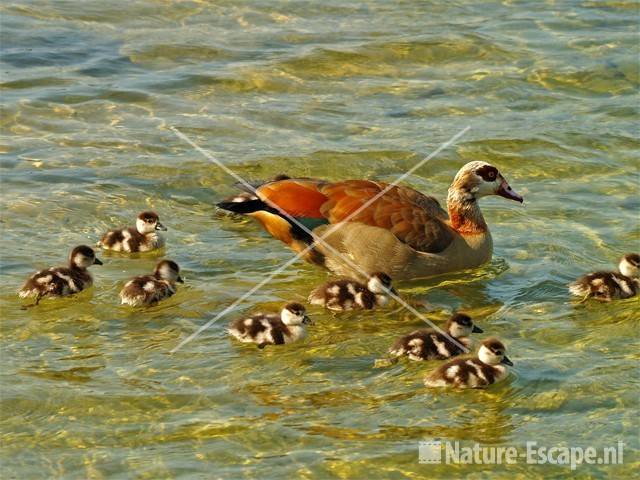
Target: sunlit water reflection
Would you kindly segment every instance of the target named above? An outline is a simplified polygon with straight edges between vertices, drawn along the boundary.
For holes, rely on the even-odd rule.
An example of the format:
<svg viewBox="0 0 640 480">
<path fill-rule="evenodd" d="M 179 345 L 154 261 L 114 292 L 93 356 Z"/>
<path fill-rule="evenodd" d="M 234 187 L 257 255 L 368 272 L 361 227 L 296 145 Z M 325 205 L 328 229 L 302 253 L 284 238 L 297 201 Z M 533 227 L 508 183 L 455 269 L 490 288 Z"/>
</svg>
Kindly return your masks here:
<svg viewBox="0 0 640 480">
<path fill-rule="evenodd" d="M 450 467 L 418 464 L 418 441 L 435 438 L 521 446 L 530 439 L 545 444 L 610 446 L 622 439 L 627 445 L 624 467 L 580 466 L 579 475 L 622 478 L 638 466 L 638 300 L 578 305 L 567 296 L 566 283 L 587 269 L 612 267 L 621 253 L 639 250 L 637 8 L 634 2 L 496 3 L 460 2 L 215 2 L 24 2 L 2 6 L 2 290 L 2 471 L 5 478 L 100 478 L 104 477 L 417 478 L 566 476 L 568 469 L 550 466 Z M 494 261 L 482 269 L 400 285 L 401 292 L 440 322 L 455 308 L 470 312 L 487 333 L 504 339 L 516 366 L 510 381 L 485 391 L 429 393 L 420 385 L 424 373 L 438 364 L 401 363 L 381 370 L 372 367 L 397 335 L 423 325 L 418 319 L 392 308 L 375 314 L 337 318 L 312 308 L 317 323 L 306 341 L 287 348 L 256 349 L 229 341 L 224 318 L 175 354 L 168 354 L 179 342 L 292 256 L 251 222 L 218 215 L 214 202 L 234 192 L 232 179 L 175 136 L 168 127 L 177 127 L 246 178 L 257 179 L 280 173 L 327 178 L 395 178 L 468 124 L 471 131 L 405 182 L 444 201 L 449 182 L 462 163 L 478 159 L 493 162 L 526 199 L 524 207 L 495 198 L 482 201 L 495 241 Z M 25 313 L 14 292 L 32 270 L 64 261 L 71 246 L 94 242 L 107 228 L 132 222 L 139 210 L 155 208 L 169 228 L 167 251 L 135 258 L 103 254 L 104 266 L 93 268 L 96 286 L 72 300 L 51 300 Z M 125 278 L 150 271 L 163 253 L 183 266 L 186 283 L 175 297 L 149 310 L 119 307 L 117 294 Z M 236 315 L 254 308 L 277 308 L 285 300 L 301 301 L 326 274 L 297 262 L 238 308 Z"/>
</svg>

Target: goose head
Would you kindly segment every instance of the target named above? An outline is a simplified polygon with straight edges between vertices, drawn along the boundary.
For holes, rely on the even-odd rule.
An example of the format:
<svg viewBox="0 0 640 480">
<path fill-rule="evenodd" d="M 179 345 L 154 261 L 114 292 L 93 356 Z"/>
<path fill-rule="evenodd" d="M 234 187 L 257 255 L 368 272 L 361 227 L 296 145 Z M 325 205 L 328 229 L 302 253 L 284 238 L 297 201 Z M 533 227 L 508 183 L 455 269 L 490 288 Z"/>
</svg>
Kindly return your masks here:
<svg viewBox="0 0 640 480">
<path fill-rule="evenodd" d="M 145 235 L 153 232 L 159 230 L 166 231 L 167 229 L 160 221 L 157 213 L 150 211 L 146 211 L 139 214 L 136 221 L 136 228 L 139 233 Z"/>
<path fill-rule="evenodd" d="M 483 330 L 472 322 L 471 317 L 463 313 L 456 313 L 447 321 L 446 330 L 453 338 L 461 338 L 468 337 L 472 333 L 483 333 Z"/>
<path fill-rule="evenodd" d="M 624 275 L 630 278 L 640 278 L 640 255 L 634 253 L 630 253 L 623 256 L 620 261 L 619 266 L 619 271 Z"/>
<path fill-rule="evenodd" d="M 483 341 L 478 353 L 478 357 L 483 363 L 494 366 L 500 364 L 512 366 L 514 365 L 506 355 L 505 356 L 506 349 L 503 343 L 499 340 L 495 338 L 488 338 Z"/>
<path fill-rule="evenodd" d="M 492 195 L 496 195 L 522 203 L 524 201 L 523 197 L 516 193 L 496 167 L 486 162 L 480 161 L 476 161 L 465 164 L 459 171 L 453 181 L 451 188 L 463 194 L 464 199 L 468 201 L 473 201 L 486 196 Z"/>
<path fill-rule="evenodd" d="M 281 319 L 284 324 L 291 326 L 295 326 L 312 323 L 310 319 L 306 313 L 306 308 L 302 305 L 298 303 L 289 303 L 281 310 Z"/>
<path fill-rule="evenodd" d="M 72 267 L 76 267 L 78 268 L 85 269 L 94 264 L 99 265 L 104 264 L 96 256 L 94 250 L 90 247 L 85 245 L 81 245 L 74 248 L 70 254 L 69 260 Z"/>
<path fill-rule="evenodd" d="M 390 292 L 397 295 L 397 291 L 391 286 L 392 280 L 386 273 L 382 272 L 377 272 L 370 275 L 370 276 L 367 282 L 367 289 L 373 293 L 382 295 L 386 295 Z"/>
<path fill-rule="evenodd" d="M 161 260 L 156 266 L 154 272 L 154 276 L 159 279 L 168 281 L 172 282 L 185 283 L 180 275 L 180 269 L 177 263 L 170 260 Z"/>
</svg>

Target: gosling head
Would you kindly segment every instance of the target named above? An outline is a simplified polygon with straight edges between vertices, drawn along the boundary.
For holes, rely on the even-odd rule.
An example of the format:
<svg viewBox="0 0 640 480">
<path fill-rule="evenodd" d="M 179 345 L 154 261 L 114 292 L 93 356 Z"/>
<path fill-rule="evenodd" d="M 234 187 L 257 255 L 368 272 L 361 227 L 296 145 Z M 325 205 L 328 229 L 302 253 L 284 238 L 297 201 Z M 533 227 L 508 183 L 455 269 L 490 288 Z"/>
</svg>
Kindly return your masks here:
<svg viewBox="0 0 640 480">
<path fill-rule="evenodd" d="M 376 294 L 387 294 L 389 291 L 397 296 L 397 291 L 391 286 L 392 280 L 386 273 L 382 272 L 376 272 L 371 274 L 368 280 L 367 285 L 368 290 Z"/>
<path fill-rule="evenodd" d="M 522 203 L 524 198 L 516 193 L 509 184 L 496 167 L 486 162 L 480 161 L 475 161 L 466 164 L 460 169 L 455 178 L 450 189 L 450 194 L 455 193 L 459 195 L 461 191 L 464 196 L 464 200 L 471 201 L 490 195 L 496 195 Z"/>
<path fill-rule="evenodd" d="M 69 258 L 70 266 L 85 269 L 94 264 L 99 265 L 104 264 L 96 256 L 94 250 L 90 247 L 85 245 L 81 245 L 74 248 L 71 253 Z"/>
<path fill-rule="evenodd" d="M 472 322 L 471 317 L 463 313 L 456 313 L 447 321 L 446 330 L 453 338 L 459 338 L 468 337 L 472 333 L 483 333 L 483 330 Z"/>
<path fill-rule="evenodd" d="M 281 310 L 281 319 L 285 325 L 295 326 L 303 324 L 307 324 L 311 323 L 311 319 L 307 316 L 305 307 L 298 303 L 289 303 Z"/>
<path fill-rule="evenodd" d="M 619 271 L 624 275 L 630 278 L 640 278 L 640 255 L 635 253 L 630 253 L 623 256 L 620 261 L 619 266 Z"/>
<path fill-rule="evenodd" d="M 154 271 L 154 276 L 159 279 L 168 281 L 172 282 L 185 283 L 180 275 L 180 269 L 177 263 L 170 260 L 161 260 L 157 265 Z"/>
<path fill-rule="evenodd" d="M 167 229 L 159 220 L 159 216 L 154 212 L 150 211 L 146 211 L 139 214 L 136 221 L 136 228 L 139 233 L 143 234 L 148 234 L 158 230 L 166 231 Z"/>
<path fill-rule="evenodd" d="M 488 365 L 497 365 L 502 364 L 512 366 L 514 365 L 506 355 L 505 356 L 506 348 L 502 342 L 495 338 L 489 338 L 484 340 L 483 340 L 478 353 L 478 358 L 484 363 Z"/>
</svg>

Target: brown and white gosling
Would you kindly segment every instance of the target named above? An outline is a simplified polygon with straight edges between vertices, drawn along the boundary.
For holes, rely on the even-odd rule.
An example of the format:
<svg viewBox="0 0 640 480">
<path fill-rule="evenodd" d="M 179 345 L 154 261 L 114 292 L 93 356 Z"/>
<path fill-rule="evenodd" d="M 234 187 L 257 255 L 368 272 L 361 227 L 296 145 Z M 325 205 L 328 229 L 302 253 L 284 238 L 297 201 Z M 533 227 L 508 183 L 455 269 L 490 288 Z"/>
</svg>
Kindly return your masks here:
<svg viewBox="0 0 640 480">
<path fill-rule="evenodd" d="M 106 250 L 131 253 L 138 252 L 146 252 L 161 248 L 165 245 L 164 237 L 157 231 L 166 231 L 167 229 L 160 221 L 157 213 L 150 211 L 145 211 L 138 215 L 135 228 L 130 227 L 108 231 L 97 244 Z"/>
<path fill-rule="evenodd" d="M 574 295 L 582 297 L 584 301 L 592 297 L 600 301 L 610 301 L 614 299 L 625 299 L 635 296 L 640 290 L 640 255 L 634 253 L 630 253 L 623 256 L 619 263 L 619 272 L 609 271 L 604 271 L 596 272 L 585 275 L 569 285 L 570 292 Z"/>
<path fill-rule="evenodd" d="M 311 323 L 304 306 L 298 303 L 288 303 L 282 310 L 280 314 L 268 313 L 256 313 L 246 318 L 240 318 L 229 324 L 228 333 L 243 343 L 255 343 L 261 349 L 270 344 L 279 345 L 292 343 L 306 337 L 306 325 Z"/>
<path fill-rule="evenodd" d="M 476 325 L 469 316 L 463 313 L 455 313 L 447 322 L 445 329 L 446 333 L 433 329 L 425 329 L 417 330 L 398 339 L 388 352 L 393 356 L 398 357 L 406 355 L 410 359 L 415 361 L 434 360 L 443 360 L 466 353 L 473 343 L 469 337 L 473 333 L 483 333 L 482 329 Z"/>
<path fill-rule="evenodd" d="M 176 282 L 181 283 L 185 283 L 180 275 L 180 268 L 176 263 L 170 260 L 162 260 L 156 266 L 152 275 L 137 276 L 127 282 L 120 293 L 121 303 L 133 306 L 153 305 L 175 294 L 177 289 Z"/>
<path fill-rule="evenodd" d="M 490 338 L 483 341 L 476 357 L 472 358 L 457 358 L 442 365 L 426 377 L 424 382 L 427 387 L 443 387 L 476 388 L 484 387 L 504 380 L 508 374 L 507 366 L 514 366 L 505 354 L 506 349 L 502 342 L 495 338 Z"/>
<path fill-rule="evenodd" d="M 371 274 L 366 285 L 353 280 L 337 280 L 331 281 L 317 288 L 309 295 L 308 299 L 309 303 L 316 305 L 320 305 L 330 310 L 337 311 L 346 311 L 356 309 L 371 309 L 384 306 L 389 302 L 388 292 L 397 294 L 396 290 L 391 286 L 391 278 L 386 274 L 382 272 L 378 272 Z"/>
<path fill-rule="evenodd" d="M 69 267 L 54 267 L 36 272 L 25 283 L 18 293 L 21 298 L 35 297 L 35 306 L 39 303 L 42 298 L 46 296 L 59 297 L 71 295 L 79 292 L 91 286 L 92 284 L 92 278 L 90 274 L 86 269 L 93 264 L 102 265 L 102 262 L 96 257 L 95 253 L 91 247 L 85 245 L 81 245 L 74 248 L 69 255 Z"/>
</svg>

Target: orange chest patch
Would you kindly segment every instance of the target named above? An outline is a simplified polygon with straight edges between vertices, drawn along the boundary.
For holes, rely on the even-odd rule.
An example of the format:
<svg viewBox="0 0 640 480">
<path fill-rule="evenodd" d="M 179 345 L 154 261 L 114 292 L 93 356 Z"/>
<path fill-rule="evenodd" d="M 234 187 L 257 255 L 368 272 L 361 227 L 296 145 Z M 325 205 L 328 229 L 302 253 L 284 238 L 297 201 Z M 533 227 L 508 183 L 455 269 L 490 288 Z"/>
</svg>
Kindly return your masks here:
<svg viewBox="0 0 640 480">
<path fill-rule="evenodd" d="M 484 220 L 478 222 L 468 217 L 455 212 L 450 212 L 450 219 L 451 227 L 459 233 L 463 235 L 473 235 L 486 233 L 487 229 L 487 226 Z"/>
</svg>

